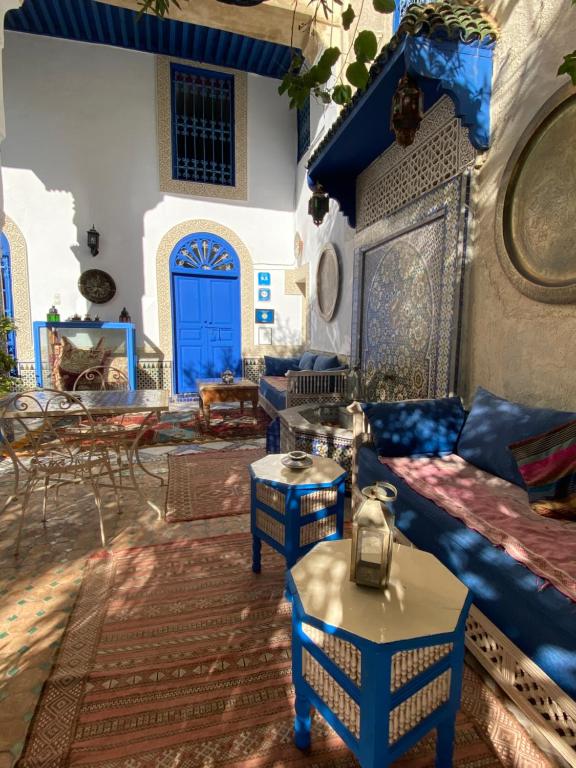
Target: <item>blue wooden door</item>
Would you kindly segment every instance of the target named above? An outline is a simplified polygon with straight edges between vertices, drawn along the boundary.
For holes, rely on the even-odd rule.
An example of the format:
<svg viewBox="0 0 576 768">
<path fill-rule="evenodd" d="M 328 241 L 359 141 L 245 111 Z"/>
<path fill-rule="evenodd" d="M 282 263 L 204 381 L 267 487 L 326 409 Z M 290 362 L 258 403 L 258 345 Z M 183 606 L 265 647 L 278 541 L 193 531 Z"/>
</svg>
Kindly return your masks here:
<svg viewBox="0 0 576 768">
<path fill-rule="evenodd" d="M 225 241 L 205 233 L 198 233 L 186 238 L 177 245 L 173 253 L 172 278 L 175 391 L 180 393 L 196 391 L 196 379 L 219 377 L 226 368 L 239 375 L 241 371 L 240 322 L 240 288 L 239 267 L 236 254 Z"/>
</svg>

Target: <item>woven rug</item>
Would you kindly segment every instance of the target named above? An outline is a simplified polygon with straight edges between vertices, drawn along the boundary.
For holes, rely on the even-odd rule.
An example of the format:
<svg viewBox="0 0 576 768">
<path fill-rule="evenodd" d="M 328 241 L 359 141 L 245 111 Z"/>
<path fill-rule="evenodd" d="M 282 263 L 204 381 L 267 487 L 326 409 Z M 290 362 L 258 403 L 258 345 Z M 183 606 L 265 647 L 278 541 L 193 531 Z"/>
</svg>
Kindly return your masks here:
<svg viewBox="0 0 576 768">
<path fill-rule="evenodd" d="M 304 755 L 292 745 L 293 698 L 290 663 L 290 605 L 284 598 L 284 561 L 267 549 L 260 576 L 250 570 L 251 538 L 247 533 L 220 537 L 102 553 L 87 561 L 83 582 L 55 663 L 33 718 L 19 768 L 62 768 L 66 765 L 103 768 L 351 768 L 357 764 L 341 740 L 316 715 L 313 721 L 312 750 Z M 454 766 L 458 768 L 496 768 L 501 765 L 525 768 L 545 766 L 522 730 L 473 672 L 465 671 L 463 709 L 458 718 Z M 431 768 L 434 761 L 432 738 L 426 738 L 397 764 L 406 768 Z M 499 760 L 485 733 L 498 731 Z"/>
<path fill-rule="evenodd" d="M 267 454 L 261 449 L 241 449 L 237 450 L 179 455 L 168 454 L 169 475 L 166 502 L 166 521 L 177 522 L 245 514 L 250 512 L 250 486 L 249 465 Z"/>
<path fill-rule="evenodd" d="M 215 440 L 235 440 L 265 437 L 270 418 L 261 408 L 257 408 L 257 415 L 254 419 L 251 406 L 245 408 L 243 413 L 237 408 L 211 408 L 210 425 L 207 424 L 201 412 L 197 409 L 173 411 L 162 414 L 159 421 L 151 426 L 146 432 L 141 442 L 142 445 L 164 444 L 200 444 Z M 143 417 L 139 414 L 124 417 L 124 423 L 140 423 Z"/>
</svg>

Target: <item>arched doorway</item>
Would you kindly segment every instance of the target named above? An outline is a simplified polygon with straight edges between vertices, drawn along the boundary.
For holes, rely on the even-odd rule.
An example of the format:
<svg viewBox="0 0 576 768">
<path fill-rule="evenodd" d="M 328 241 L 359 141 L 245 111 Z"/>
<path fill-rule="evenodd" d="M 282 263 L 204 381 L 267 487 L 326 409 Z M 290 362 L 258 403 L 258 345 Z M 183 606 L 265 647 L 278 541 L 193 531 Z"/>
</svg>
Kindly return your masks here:
<svg viewBox="0 0 576 768">
<path fill-rule="evenodd" d="M 10 249 L 9 241 L 3 231 L 0 235 L 0 293 L 1 297 L 0 306 L 0 313 L 5 315 L 14 320 L 14 306 L 12 284 L 12 273 Z M 15 361 L 17 357 L 16 340 L 15 331 L 9 331 L 7 335 L 6 344 L 6 351 Z M 14 369 L 11 373 L 15 374 L 18 372 Z"/>
<path fill-rule="evenodd" d="M 196 391 L 196 379 L 218 377 L 227 368 L 240 375 L 241 370 L 240 264 L 236 252 L 226 240 L 210 232 L 195 232 L 180 239 L 172 250 L 170 262 L 172 305 L 174 377 L 174 390 L 178 393 Z"/>
</svg>

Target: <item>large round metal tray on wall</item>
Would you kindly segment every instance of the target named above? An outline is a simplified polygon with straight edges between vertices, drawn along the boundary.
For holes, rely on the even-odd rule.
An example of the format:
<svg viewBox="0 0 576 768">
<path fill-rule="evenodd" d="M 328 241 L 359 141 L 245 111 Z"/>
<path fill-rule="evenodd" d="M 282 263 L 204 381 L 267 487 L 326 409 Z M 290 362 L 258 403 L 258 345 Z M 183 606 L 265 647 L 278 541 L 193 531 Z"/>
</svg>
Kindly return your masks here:
<svg viewBox="0 0 576 768">
<path fill-rule="evenodd" d="M 544 105 L 527 128 L 510 159 L 503 178 L 497 206 L 497 238 L 499 255 L 503 267 L 509 278 L 521 292 L 533 299 L 550 303 L 567 303 L 576 301 L 576 218 L 573 211 L 576 194 L 576 90 L 571 87 L 562 89 Z"/>
<path fill-rule="evenodd" d="M 316 275 L 316 291 L 317 303 L 320 316 L 327 322 L 332 320 L 336 312 L 340 290 L 340 268 L 338 255 L 333 245 L 327 244 L 323 249 L 320 255 Z"/>
<path fill-rule="evenodd" d="M 97 269 L 91 269 L 82 273 L 78 281 L 78 287 L 82 296 L 92 303 L 101 304 L 108 302 L 113 298 L 116 292 L 116 286 L 114 280 L 107 272 Z"/>
</svg>

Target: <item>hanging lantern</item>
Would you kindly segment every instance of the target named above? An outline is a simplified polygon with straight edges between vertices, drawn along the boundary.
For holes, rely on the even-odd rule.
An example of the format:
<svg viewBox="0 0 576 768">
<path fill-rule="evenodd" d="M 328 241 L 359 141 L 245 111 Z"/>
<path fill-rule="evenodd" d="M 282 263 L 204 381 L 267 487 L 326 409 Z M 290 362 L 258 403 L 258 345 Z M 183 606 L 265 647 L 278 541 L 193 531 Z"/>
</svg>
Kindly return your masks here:
<svg viewBox="0 0 576 768">
<path fill-rule="evenodd" d="M 321 185 L 318 183 L 313 186 L 313 194 L 309 201 L 308 212 L 316 226 L 320 226 L 329 210 L 329 197 Z"/>
<path fill-rule="evenodd" d="M 95 228 L 93 224 L 91 229 L 87 231 L 87 245 L 93 257 L 99 254 L 99 244 L 100 234 Z"/>
<path fill-rule="evenodd" d="M 392 99 L 391 124 L 391 129 L 395 132 L 396 140 L 401 146 L 406 147 L 412 144 L 423 117 L 423 94 L 413 78 L 406 74 L 400 80 Z"/>
<path fill-rule="evenodd" d="M 394 537 L 394 516 L 387 505 L 398 497 L 396 488 L 388 483 L 380 482 L 375 485 L 362 488 L 362 494 L 365 498 L 353 517 L 350 580 L 359 585 L 385 589 L 389 581 Z"/>
</svg>

